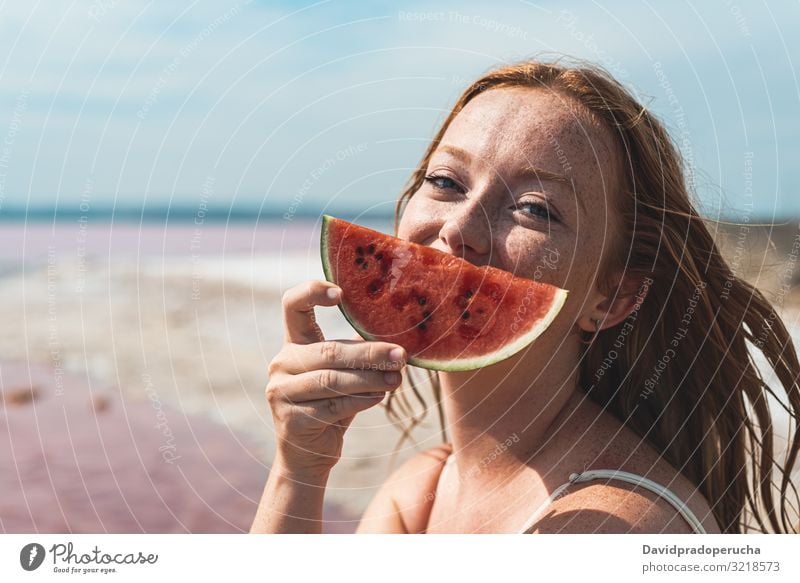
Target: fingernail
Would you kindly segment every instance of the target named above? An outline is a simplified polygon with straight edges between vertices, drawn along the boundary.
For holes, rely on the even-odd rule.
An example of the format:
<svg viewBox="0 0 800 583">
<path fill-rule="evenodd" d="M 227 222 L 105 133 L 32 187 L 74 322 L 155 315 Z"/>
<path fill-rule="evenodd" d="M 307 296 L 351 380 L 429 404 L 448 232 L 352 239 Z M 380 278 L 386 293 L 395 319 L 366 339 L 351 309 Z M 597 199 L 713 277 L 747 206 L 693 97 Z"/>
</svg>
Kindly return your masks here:
<svg viewBox="0 0 800 583">
<path fill-rule="evenodd" d="M 396 372 L 385 372 L 384 375 L 384 380 L 387 385 L 395 385 L 399 383 L 402 377 L 401 377 L 400 373 Z"/>
<path fill-rule="evenodd" d="M 403 348 L 397 347 L 391 350 L 389 354 L 389 358 L 392 363 L 398 363 L 404 361 L 404 356 L 405 352 Z"/>
<path fill-rule="evenodd" d="M 327 297 L 332 300 L 335 300 L 339 298 L 341 294 L 341 290 L 338 288 L 331 287 L 326 290 Z"/>
</svg>

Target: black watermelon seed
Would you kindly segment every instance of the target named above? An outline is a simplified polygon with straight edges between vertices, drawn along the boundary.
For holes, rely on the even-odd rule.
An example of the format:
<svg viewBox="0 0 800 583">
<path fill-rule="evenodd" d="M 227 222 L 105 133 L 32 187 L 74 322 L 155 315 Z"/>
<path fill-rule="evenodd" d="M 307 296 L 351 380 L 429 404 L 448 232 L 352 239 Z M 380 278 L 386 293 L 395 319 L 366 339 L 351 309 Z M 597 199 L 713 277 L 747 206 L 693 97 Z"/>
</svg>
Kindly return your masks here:
<svg viewBox="0 0 800 583">
<path fill-rule="evenodd" d="M 375 245 L 373 244 L 369 244 L 367 248 L 367 252 L 372 255 L 375 251 Z"/>
<path fill-rule="evenodd" d="M 426 319 L 430 318 L 431 314 L 431 312 L 426 310 L 424 311 L 423 312 L 423 317 Z"/>
<path fill-rule="evenodd" d="M 362 247 L 360 246 L 359 245 L 356 249 L 356 253 L 360 256 L 364 254 L 364 251 Z"/>
<path fill-rule="evenodd" d="M 377 292 L 381 290 L 382 286 L 382 282 L 379 280 L 373 280 L 368 286 L 368 291 L 371 295 L 375 295 Z"/>
<path fill-rule="evenodd" d="M 471 290 L 467 290 L 465 293 L 465 297 L 470 298 L 473 296 L 473 292 Z"/>
<path fill-rule="evenodd" d="M 357 265 L 358 264 L 362 264 L 364 261 L 363 257 L 357 257 L 355 261 Z"/>
<path fill-rule="evenodd" d="M 375 257 L 376 260 L 381 260 L 383 258 L 383 254 L 380 252 L 376 254 Z"/>
<path fill-rule="evenodd" d="M 427 327 L 426 323 L 425 322 L 421 322 L 417 324 L 417 328 L 424 331 Z"/>
<path fill-rule="evenodd" d="M 367 261 L 363 261 L 362 265 L 361 263 L 361 268 L 363 269 L 367 269 L 368 265 L 368 263 Z"/>
<path fill-rule="evenodd" d="M 464 311 L 462 314 L 462 319 L 469 319 L 470 315 L 469 311 Z"/>
<path fill-rule="evenodd" d="M 421 295 L 418 299 L 419 306 L 420 305 L 425 305 L 427 302 L 426 298 L 422 296 Z"/>
</svg>

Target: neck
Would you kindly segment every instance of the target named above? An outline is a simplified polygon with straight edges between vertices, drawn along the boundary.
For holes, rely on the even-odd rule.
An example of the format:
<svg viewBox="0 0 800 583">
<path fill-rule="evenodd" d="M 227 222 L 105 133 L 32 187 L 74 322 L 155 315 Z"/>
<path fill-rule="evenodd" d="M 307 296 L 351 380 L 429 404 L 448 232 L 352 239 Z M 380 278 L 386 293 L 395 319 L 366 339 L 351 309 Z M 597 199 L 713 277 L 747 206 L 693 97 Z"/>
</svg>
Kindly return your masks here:
<svg viewBox="0 0 800 583">
<path fill-rule="evenodd" d="M 527 466 L 535 465 L 537 455 L 553 441 L 555 429 L 576 405 L 578 345 L 564 346 L 552 350 L 540 345 L 535 347 L 531 346 L 511 358 L 481 370 L 455 373 L 440 373 L 442 396 L 448 431 L 458 466 L 459 473 L 466 482 L 482 487 L 502 476 L 507 476 Z"/>
</svg>

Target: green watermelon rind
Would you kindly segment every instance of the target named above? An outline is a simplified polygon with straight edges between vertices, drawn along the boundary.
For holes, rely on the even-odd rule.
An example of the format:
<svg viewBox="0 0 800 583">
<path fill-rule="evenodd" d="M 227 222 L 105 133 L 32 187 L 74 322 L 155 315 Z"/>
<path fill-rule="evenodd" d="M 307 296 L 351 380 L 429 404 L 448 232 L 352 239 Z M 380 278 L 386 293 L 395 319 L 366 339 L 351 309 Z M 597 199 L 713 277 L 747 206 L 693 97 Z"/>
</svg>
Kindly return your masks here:
<svg viewBox="0 0 800 583">
<path fill-rule="evenodd" d="M 444 360 L 409 357 L 408 364 L 422 368 L 447 372 L 456 372 L 473 370 L 485 367 L 509 358 L 529 345 L 541 335 L 550 325 L 560 311 L 567 299 L 569 291 L 558 288 L 555 292 L 552 302 L 546 314 L 537 321 L 536 325 L 527 332 L 511 341 L 500 349 L 482 356 Z M 331 268 L 327 240 L 328 223 L 335 218 L 328 215 L 323 215 L 320 240 L 320 250 L 324 275 L 327 281 L 336 284 Z M 338 306 L 344 317 L 363 339 L 370 341 L 377 341 L 381 340 L 366 331 L 348 312 L 343 303 L 339 302 Z"/>
</svg>

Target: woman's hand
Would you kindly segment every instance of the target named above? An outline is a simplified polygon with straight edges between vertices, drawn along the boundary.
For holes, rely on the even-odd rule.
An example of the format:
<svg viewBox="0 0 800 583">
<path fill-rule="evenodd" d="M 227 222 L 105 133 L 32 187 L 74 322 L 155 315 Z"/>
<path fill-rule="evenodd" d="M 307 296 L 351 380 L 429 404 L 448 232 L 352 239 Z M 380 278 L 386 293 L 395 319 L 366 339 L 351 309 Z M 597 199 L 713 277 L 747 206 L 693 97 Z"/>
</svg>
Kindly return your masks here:
<svg viewBox="0 0 800 583">
<path fill-rule="evenodd" d="M 315 318 L 314 306 L 335 306 L 341 298 L 341 289 L 327 282 L 312 281 L 290 288 L 283 296 L 285 344 L 270 364 L 266 397 L 272 411 L 277 438 L 276 462 L 283 473 L 303 479 L 327 475 L 340 458 L 344 434 L 356 414 L 381 402 L 387 391 L 397 389 L 402 379 L 400 371 L 406 363 L 406 351 L 401 347 L 391 343 L 344 340 L 325 340 Z"/>
</svg>

